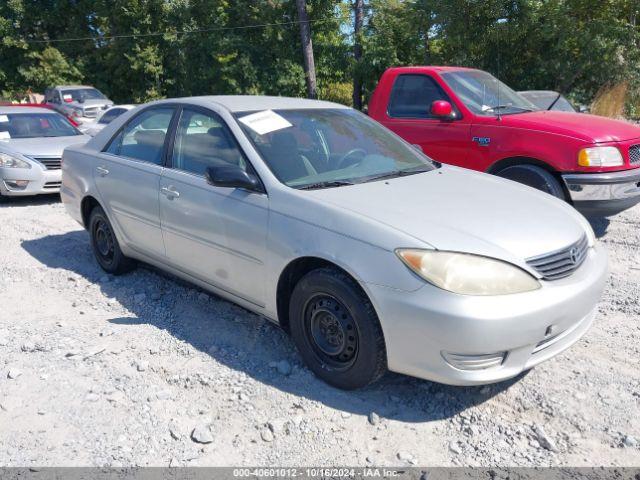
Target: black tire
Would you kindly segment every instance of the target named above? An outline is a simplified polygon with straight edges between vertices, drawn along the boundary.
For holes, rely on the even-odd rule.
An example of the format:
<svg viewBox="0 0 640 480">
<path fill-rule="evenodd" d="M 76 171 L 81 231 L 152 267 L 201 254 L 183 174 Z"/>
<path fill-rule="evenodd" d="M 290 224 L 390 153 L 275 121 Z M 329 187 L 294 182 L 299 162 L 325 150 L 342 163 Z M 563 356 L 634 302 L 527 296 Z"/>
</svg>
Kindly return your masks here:
<svg viewBox="0 0 640 480">
<path fill-rule="evenodd" d="M 549 194 L 566 201 L 566 195 L 561 185 L 554 175 L 542 168 L 534 165 L 525 165 L 527 164 L 508 167 L 496 173 L 496 175 L 505 178 L 521 183 Z"/>
<path fill-rule="evenodd" d="M 135 264 L 133 260 L 125 256 L 122 252 L 112 227 L 104 211 L 100 206 L 95 206 L 90 214 L 89 223 L 89 230 L 93 252 L 101 268 L 108 273 L 115 275 L 119 275 L 127 272 L 134 268 Z"/>
<path fill-rule="evenodd" d="M 331 268 L 323 268 L 312 271 L 304 276 L 294 288 L 289 306 L 290 331 L 295 344 L 308 367 L 320 378 L 332 386 L 347 390 L 360 388 L 377 381 L 387 370 L 384 336 L 375 310 L 364 292 L 349 276 L 337 269 Z"/>
</svg>

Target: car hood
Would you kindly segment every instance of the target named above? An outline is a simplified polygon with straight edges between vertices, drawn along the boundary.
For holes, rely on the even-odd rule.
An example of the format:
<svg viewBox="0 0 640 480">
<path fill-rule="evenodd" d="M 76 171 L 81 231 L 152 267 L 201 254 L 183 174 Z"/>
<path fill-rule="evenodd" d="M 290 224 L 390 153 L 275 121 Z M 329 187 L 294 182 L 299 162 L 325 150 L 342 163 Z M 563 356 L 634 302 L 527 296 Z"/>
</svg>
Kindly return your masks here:
<svg viewBox="0 0 640 480">
<path fill-rule="evenodd" d="M 24 138 L 22 139 L 15 139 L 0 141 L 0 151 L 13 151 L 29 157 L 61 157 L 64 149 L 68 146 L 87 142 L 92 137 L 85 135 L 78 135 L 76 136 L 54 137 Z"/>
<path fill-rule="evenodd" d="M 566 203 L 549 195 L 519 184 L 493 176 L 453 167 L 444 166 L 437 170 L 393 179 L 312 191 L 318 200 L 355 213 L 414 238 L 406 245 L 396 245 L 391 248 L 416 247 L 421 243 L 436 249 L 473 253 L 502 259 L 523 265 L 524 259 L 564 248 L 577 241 L 591 228 L 584 218 Z M 376 238 L 366 238 L 370 242 L 375 242 Z"/>
<path fill-rule="evenodd" d="M 541 131 L 563 135 L 581 139 L 591 143 L 617 142 L 640 138 L 640 127 L 627 122 L 589 114 L 554 111 L 537 111 L 503 116 L 501 121 L 504 126 Z"/>
</svg>

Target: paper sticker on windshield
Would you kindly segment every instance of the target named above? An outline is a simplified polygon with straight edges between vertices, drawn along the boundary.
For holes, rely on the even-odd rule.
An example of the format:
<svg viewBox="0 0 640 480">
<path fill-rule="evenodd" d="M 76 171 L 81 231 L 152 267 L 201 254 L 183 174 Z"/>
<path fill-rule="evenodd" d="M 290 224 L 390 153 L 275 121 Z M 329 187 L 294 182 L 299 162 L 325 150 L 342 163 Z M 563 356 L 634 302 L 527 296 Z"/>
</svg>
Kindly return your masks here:
<svg viewBox="0 0 640 480">
<path fill-rule="evenodd" d="M 8 116 L 6 115 L 0 115 L 0 123 L 4 123 L 9 121 Z"/>
<path fill-rule="evenodd" d="M 266 110 L 239 118 L 240 121 L 258 134 L 262 135 L 286 128 L 290 127 L 293 125 L 284 118 L 271 110 Z"/>
<path fill-rule="evenodd" d="M 5 131 L 0 131 L 0 140 L 6 139 L 10 139 L 11 137 L 9 132 Z"/>
<path fill-rule="evenodd" d="M 64 94 L 63 97 L 64 100 L 72 100 L 72 95 L 70 94 Z"/>
</svg>

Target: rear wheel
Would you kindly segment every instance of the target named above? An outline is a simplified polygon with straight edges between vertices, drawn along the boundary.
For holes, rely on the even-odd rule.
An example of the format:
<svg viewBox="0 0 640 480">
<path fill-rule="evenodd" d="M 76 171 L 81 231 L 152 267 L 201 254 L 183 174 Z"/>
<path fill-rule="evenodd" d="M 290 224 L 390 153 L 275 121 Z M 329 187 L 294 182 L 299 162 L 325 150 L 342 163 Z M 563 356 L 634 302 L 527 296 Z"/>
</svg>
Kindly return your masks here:
<svg viewBox="0 0 640 480">
<path fill-rule="evenodd" d="M 336 387 L 344 389 L 354 389 L 366 386 L 380 378 L 386 370 L 386 353 L 383 333 L 373 306 L 359 286 L 345 273 L 333 268 L 322 268 L 311 272 L 304 276 L 295 287 L 290 302 L 290 326 L 292 337 L 301 355 L 311 370 L 324 381 Z"/>
<path fill-rule="evenodd" d="M 566 200 L 566 195 L 559 181 L 548 171 L 540 167 L 533 165 L 515 165 L 499 171 L 496 175 L 505 178 L 518 182 L 552 195 L 560 199 Z"/>
<path fill-rule="evenodd" d="M 97 260 L 102 269 L 111 274 L 117 275 L 125 273 L 131 270 L 134 266 L 133 260 L 125 256 L 122 252 L 112 227 L 105 213 L 101 207 L 95 206 L 91 212 L 89 222 L 89 230 L 91 238 L 92 249 Z"/>
</svg>

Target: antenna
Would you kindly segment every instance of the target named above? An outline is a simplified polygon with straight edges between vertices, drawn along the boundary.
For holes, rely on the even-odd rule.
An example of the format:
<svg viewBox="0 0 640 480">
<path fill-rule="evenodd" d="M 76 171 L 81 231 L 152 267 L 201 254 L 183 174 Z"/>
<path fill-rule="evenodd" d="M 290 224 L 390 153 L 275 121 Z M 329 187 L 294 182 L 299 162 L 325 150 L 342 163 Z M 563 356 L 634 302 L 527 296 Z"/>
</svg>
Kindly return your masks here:
<svg viewBox="0 0 640 480">
<path fill-rule="evenodd" d="M 500 79 L 501 73 L 500 55 L 501 51 L 500 45 L 500 38 L 497 38 L 498 42 L 497 55 L 497 94 L 498 98 L 497 101 L 498 107 L 502 106 L 501 102 L 500 89 L 501 83 Z M 499 25 L 507 22 L 509 20 L 505 17 L 497 19 L 496 24 L 497 25 L 496 32 L 496 38 L 499 34 Z M 497 109 L 497 120 L 501 121 L 501 113 L 502 108 L 498 108 Z"/>
</svg>

